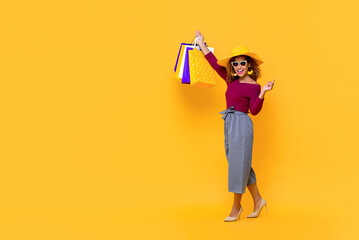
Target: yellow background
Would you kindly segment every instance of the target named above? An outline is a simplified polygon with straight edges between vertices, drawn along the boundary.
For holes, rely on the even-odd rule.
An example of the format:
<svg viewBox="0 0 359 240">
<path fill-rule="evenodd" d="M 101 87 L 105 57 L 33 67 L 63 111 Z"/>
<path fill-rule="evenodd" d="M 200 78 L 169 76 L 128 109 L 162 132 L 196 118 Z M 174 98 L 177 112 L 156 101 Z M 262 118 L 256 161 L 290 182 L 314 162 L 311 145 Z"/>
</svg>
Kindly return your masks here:
<svg viewBox="0 0 359 240">
<path fill-rule="evenodd" d="M 358 50 L 358 4 L 355 0 L 323 1 L 185 1 L 18 1 L 2 1 L 0 8 L 1 35 L 0 46 L 0 176 L 1 186 L 0 209 L 0 239 L 245 239 L 358 239 L 358 179 L 358 80 L 357 76 Z M 235 45 L 245 45 L 263 59 L 263 77 L 257 81 L 263 86 L 268 81 L 276 80 L 273 90 L 266 93 L 263 108 L 259 115 L 253 116 L 254 132 L 253 167 L 256 173 L 260 192 L 268 204 L 268 212 L 263 209 L 259 219 L 246 219 L 254 207 L 248 188 L 242 199 L 243 211 L 240 221 L 233 223 L 222 222 L 232 208 L 233 194 L 227 191 L 227 164 L 224 148 L 224 124 L 219 112 L 226 108 L 224 94 L 227 87 L 222 79 L 213 89 L 203 89 L 181 84 L 174 76 L 173 69 L 181 42 L 191 42 L 198 28 L 218 59 L 226 58 Z"/>
</svg>

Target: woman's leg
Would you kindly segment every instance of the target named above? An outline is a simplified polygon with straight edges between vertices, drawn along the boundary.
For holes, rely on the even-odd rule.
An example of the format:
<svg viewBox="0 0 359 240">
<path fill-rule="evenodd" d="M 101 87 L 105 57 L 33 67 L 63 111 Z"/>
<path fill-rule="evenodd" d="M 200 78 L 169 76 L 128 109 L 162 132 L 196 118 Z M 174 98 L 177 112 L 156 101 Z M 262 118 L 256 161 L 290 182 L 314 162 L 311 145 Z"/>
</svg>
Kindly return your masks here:
<svg viewBox="0 0 359 240">
<path fill-rule="evenodd" d="M 256 183 L 249 185 L 247 185 L 247 187 L 249 190 L 252 196 L 254 203 L 254 208 L 253 212 L 254 211 L 258 210 L 261 199 L 261 195 L 260 194 Z"/>
<path fill-rule="evenodd" d="M 232 217 L 234 217 L 238 215 L 239 210 L 241 206 L 241 202 L 242 194 L 240 193 L 234 193 L 234 200 L 232 210 L 229 216 Z"/>
</svg>

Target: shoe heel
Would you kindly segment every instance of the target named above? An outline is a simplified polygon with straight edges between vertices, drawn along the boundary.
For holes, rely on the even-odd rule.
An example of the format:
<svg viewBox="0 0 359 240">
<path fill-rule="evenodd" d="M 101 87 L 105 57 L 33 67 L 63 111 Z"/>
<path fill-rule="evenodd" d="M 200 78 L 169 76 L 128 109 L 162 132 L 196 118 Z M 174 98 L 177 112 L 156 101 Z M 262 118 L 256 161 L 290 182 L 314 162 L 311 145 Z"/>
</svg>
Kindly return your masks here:
<svg viewBox="0 0 359 240">
<path fill-rule="evenodd" d="M 240 214 L 241 214 L 243 210 L 242 205 L 241 207 L 237 216 L 238 217 L 229 217 L 229 216 L 225 219 L 224 220 L 225 222 L 229 222 L 238 221 L 240 218 Z"/>
</svg>

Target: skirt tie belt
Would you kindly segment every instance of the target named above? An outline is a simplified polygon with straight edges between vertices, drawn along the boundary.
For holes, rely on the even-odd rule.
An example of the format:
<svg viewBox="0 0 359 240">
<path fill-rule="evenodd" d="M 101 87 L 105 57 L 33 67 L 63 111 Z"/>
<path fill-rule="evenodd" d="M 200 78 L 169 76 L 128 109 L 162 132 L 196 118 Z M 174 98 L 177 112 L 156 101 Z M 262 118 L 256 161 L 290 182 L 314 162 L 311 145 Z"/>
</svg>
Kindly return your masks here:
<svg viewBox="0 0 359 240">
<path fill-rule="evenodd" d="M 225 110 L 220 112 L 220 114 L 224 115 L 222 117 L 223 120 L 224 118 L 224 121 L 229 113 L 234 113 L 235 112 L 234 107 L 234 106 L 233 106 L 229 107 L 229 108 Z"/>
</svg>

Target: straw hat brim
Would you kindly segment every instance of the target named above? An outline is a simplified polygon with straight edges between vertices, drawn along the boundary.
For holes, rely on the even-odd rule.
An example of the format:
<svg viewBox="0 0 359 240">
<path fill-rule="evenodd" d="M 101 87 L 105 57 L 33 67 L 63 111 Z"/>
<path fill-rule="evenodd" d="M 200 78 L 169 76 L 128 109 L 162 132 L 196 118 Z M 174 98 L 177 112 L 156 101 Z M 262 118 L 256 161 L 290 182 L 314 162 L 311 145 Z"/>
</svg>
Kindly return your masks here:
<svg viewBox="0 0 359 240">
<path fill-rule="evenodd" d="M 262 64 L 263 62 L 258 56 L 257 54 L 253 53 L 246 53 L 242 54 L 233 56 L 217 61 L 217 65 L 218 64 L 222 66 L 226 67 L 229 61 L 232 57 L 235 57 L 239 56 L 244 55 L 248 56 L 252 58 L 256 61 L 258 65 Z"/>
</svg>

